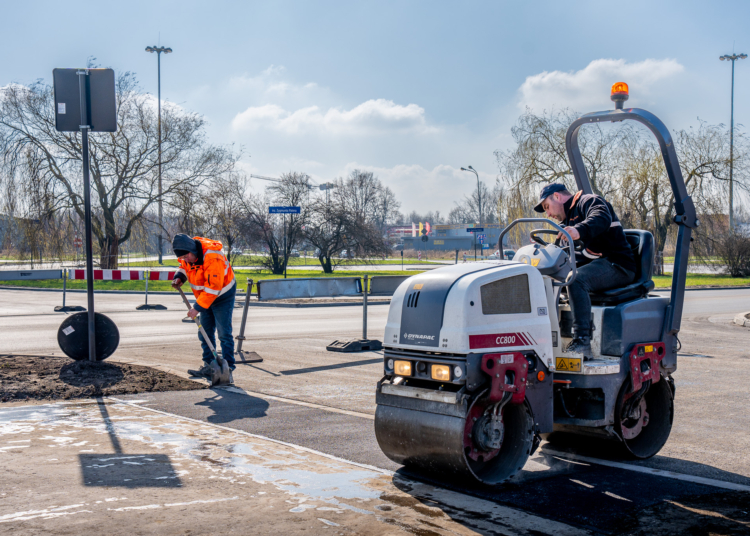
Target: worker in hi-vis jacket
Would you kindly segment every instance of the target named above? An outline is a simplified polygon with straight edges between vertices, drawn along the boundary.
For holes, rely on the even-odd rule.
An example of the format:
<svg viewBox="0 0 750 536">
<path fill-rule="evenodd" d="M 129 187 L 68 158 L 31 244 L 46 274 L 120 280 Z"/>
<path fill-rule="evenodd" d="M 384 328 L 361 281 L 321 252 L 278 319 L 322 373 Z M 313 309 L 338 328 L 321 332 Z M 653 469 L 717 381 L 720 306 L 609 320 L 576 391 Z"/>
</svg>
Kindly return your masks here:
<svg viewBox="0 0 750 536">
<path fill-rule="evenodd" d="M 176 234 L 171 244 L 181 266 L 172 283 L 173 288 L 180 288 L 185 282 L 189 283 L 196 300 L 195 304 L 187 314 L 193 320 L 200 312 L 202 325 L 212 344 L 216 349 L 215 334 L 217 330 L 223 357 L 232 372 L 236 368 L 234 356 L 234 340 L 232 336 L 232 319 L 236 290 L 236 282 L 232 268 L 223 251 L 223 243 L 208 238 L 198 237 L 192 238 L 184 234 Z M 192 376 L 211 378 L 210 364 L 214 358 L 208 345 L 199 333 L 203 354 L 203 366 L 197 370 L 187 370 Z"/>
</svg>

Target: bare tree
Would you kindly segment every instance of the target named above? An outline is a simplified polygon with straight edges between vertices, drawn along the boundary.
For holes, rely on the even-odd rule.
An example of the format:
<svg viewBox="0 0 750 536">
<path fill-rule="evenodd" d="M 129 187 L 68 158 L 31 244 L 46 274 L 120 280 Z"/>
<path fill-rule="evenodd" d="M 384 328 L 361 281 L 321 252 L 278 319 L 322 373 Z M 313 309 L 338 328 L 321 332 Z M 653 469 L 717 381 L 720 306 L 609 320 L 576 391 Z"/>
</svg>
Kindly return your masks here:
<svg viewBox="0 0 750 536">
<path fill-rule="evenodd" d="M 244 178 L 236 173 L 228 173 L 212 179 L 206 189 L 205 200 L 205 210 L 212 232 L 219 236 L 225 248 L 227 257 L 231 264 L 237 256 L 236 247 L 241 240 L 242 234 L 242 220 L 245 208 L 243 204 L 244 192 Z"/>
<path fill-rule="evenodd" d="M 100 252 L 100 265 L 104 268 L 116 268 L 119 246 L 129 239 L 134 224 L 144 217 L 150 206 L 159 200 L 157 184 L 157 120 L 152 98 L 140 92 L 133 73 L 122 73 L 117 77 L 116 90 L 118 129 L 116 133 L 93 133 L 90 137 L 90 160 L 92 191 L 92 227 Z M 49 192 L 49 211 L 71 208 L 83 218 L 81 159 L 81 142 L 79 133 L 56 132 L 52 87 L 39 81 L 28 86 L 10 85 L 0 90 L 0 149 L 5 172 L 16 181 L 27 180 L 26 171 L 30 161 Z M 184 184 L 199 185 L 211 178 L 231 170 L 237 157 L 228 149 L 209 145 L 205 140 L 203 119 L 195 114 L 183 112 L 178 106 L 165 105 L 162 111 L 162 158 L 163 196 L 168 199 Z M 128 219 L 117 219 L 126 206 L 136 209 Z"/>
<path fill-rule="evenodd" d="M 262 258 L 261 263 L 275 274 L 283 274 L 291 252 L 303 237 L 303 229 L 309 217 L 309 207 L 307 202 L 311 188 L 309 175 L 302 173 L 290 172 L 282 175 L 280 181 L 267 188 L 264 195 L 248 195 L 241 197 L 241 209 L 246 214 L 241 218 L 240 228 L 246 237 L 255 245 L 259 245 L 268 252 L 268 256 Z M 284 224 L 284 215 L 270 214 L 268 209 L 272 204 L 287 206 L 301 206 L 301 214 L 286 215 L 286 224 Z"/>
</svg>

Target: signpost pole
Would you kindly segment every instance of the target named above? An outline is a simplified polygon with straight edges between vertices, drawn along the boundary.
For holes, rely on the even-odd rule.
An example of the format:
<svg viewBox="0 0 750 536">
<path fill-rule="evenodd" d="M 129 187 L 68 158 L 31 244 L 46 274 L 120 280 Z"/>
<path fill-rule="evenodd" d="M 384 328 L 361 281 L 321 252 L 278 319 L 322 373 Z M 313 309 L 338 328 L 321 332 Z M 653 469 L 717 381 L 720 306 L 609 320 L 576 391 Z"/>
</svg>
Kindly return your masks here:
<svg viewBox="0 0 750 536">
<path fill-rule="evenodd" d="M 364 278 L 363 299 L 363 335 L 362 337 L 365 341 L 367 338 L 367 332 L 368 296 L 368 286 L 369 276 L 365 274 Z"/>
<path fill-rule="evenodd" d="M 286 280 L 287 276 L 287 265 L 288 261 L 287 254 L 287 246 L 286 223 L 286 213 L 283 215 L 284 223 L 283 247 L 284 249 L 284 277 Z"/>
<path fill-rule="evenodd" d="M 88 124 L 87 105 L 88 100 L 87 89 L 88 70 L 79 70 L 77 73 L 79 77 L 79 84 L 81 115 L 81 123 L 80 128 L 82 135 L 82 158 L 83 170 L 85 241 L 87 285 L 88 309 L 88 333 L 89 361 L 96 362 L 96 338 L 93 283 L 94 279 L 93 270 L 93 255 L 91 211 L 89 165 L 89 144 L 88 135 L 90 127 Z"/>
</svg>

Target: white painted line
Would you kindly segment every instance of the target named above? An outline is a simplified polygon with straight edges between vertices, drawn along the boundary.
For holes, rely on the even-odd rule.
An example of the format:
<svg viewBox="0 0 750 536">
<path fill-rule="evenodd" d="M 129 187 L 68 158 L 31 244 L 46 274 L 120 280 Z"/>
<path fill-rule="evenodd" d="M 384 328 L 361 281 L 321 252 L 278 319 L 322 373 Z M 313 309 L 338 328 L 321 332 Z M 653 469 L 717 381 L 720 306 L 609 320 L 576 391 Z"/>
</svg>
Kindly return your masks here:
<svg viewBox="0 0 750 536">
<path fill-rule="evenodd" d="M 673 479 L 721 488 L 737 491 L 750 491 L 750 486 L 743 485 L 725 481 L 667 471 L 612 461 L 599 459 L 561 452 L 553 449 L 544 448 L 542 452 L 556 455 L 563 459 L 567 458 L 593 464 L 632 471 L 650 475 Z"/>
<path fill-rule="evenodd" d="M 373 466 L 352 461 L 341 458 L 312 449 L 270 438 L 262 435 L 254 434 L 241 430 L 224 426 L 163 411 L 152 408 L 130 403 L 129 401 L 112 397 L 107 397 L 108 399 L 134 407 L 178 419 L 202 425 L 203 426 L 208 426 L 266 441 L 292 448 L 296 450 L 305 452 L 320 456 L 338 462 L 358 467 L 393 477 L 395 473 L 392 471 Z"/>
<path fill-rule="evenodd" d="M 245 394 L 268 400 L 270 400 L 302 406 L 341 414 L 374 420 L 374 415 L 351 411 L 318 404 L 285 398 L 252 391 L 248 391 L 235 387 L 230 386 L 228 387 L 215 387 L 215 388 L 239 394 Z"/>
</svg>

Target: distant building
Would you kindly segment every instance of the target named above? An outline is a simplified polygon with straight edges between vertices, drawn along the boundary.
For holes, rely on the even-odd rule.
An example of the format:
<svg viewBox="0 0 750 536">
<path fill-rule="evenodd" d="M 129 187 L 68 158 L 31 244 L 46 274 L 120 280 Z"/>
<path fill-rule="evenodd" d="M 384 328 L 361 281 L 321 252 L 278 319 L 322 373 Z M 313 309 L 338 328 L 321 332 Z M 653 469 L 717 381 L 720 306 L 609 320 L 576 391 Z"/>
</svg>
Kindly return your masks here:
<svg viewBox="0 0 750 536">
<path fill-rule="evenodd" d="M 461 250 L 473 250 L 475 245 L 475 235 L 483 235 L 483 237 L 477 236 L 476 241 L 477 250 L 492 253 L 496 250 L 500 234 L 504 228 L 500 223 L 482 224 L 483 231 L 474 233 L 468 232 L 468 228 L 481 227 L 477 224 L 464 224 L 432 225 L 431 232 L 427 235 L 427 241 L 423 241 L 421 236 L 411 237 L 411 228 L 409 228 L 409 235 L 403 237 L 404 249 L 427 250 L 442 250 L 446 251 Z"/>
</svg>

